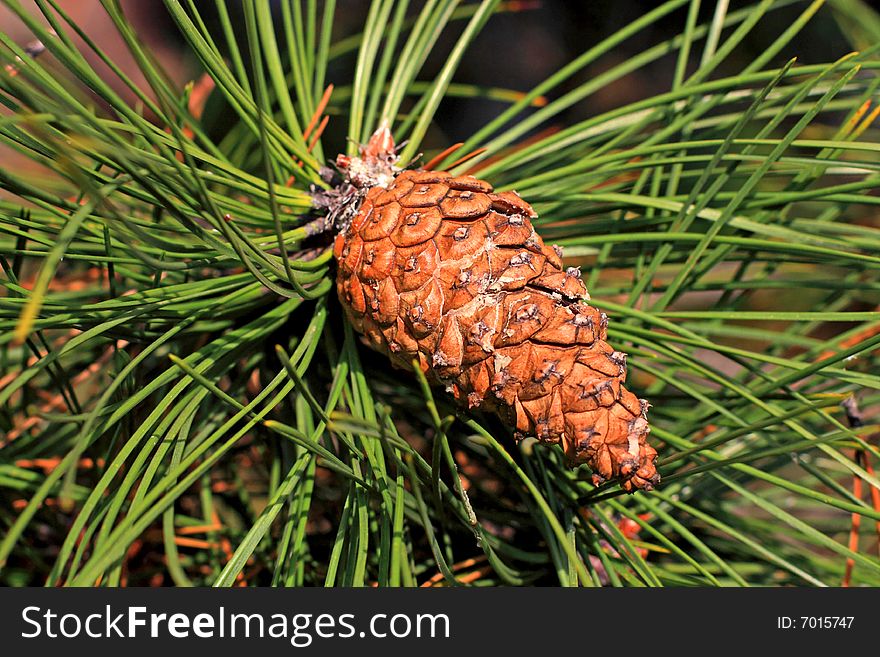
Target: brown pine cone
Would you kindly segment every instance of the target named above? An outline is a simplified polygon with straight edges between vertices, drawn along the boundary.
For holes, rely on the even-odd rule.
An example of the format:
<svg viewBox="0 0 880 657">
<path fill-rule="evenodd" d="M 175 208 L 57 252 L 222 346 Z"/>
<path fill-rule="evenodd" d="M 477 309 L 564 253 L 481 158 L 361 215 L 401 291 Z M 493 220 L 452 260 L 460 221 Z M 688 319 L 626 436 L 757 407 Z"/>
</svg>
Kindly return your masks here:
<svg viewBox="0 0 880 657">
<path fill-rule="evenodd" d="M 415 358 L 431 381 L 444 385 L 460 403 L 496 413 L 515 428 L 517 438 L 532 436 L 545 443 L 561 443 L 570 465 L 588 464 L 595 484 L 616 479 L 627 492 L 654 487 L 660 480 L 655 468 L 656 451 L 648 442 L 647 404 L 623 387 L 627 356 L 606 344 L 607 317 L 583 301 L 590 298 L 576 268 L 563 269 L 559 249 L 546 246 L 532 226 L 535 211 L 514 192 L 494 193 L 492 186 L 471 176 L 453 177 L 445 172 L 389 169 L 394 153 L 389 133 L 377 133 L 358 158 L 339 158 L 341 170 L 349 171 L 347 203 L 356 195 L 361 206 L 341 212 L 353 218 L 337 237 L 333 251 L 339 264 L 336 290 L 350 320 L 373 348 L 388 355 L 395 365 L 407 369 Z M 364 174 L 371 164 L 384 170 L 382 176 Z"/>
</svg>

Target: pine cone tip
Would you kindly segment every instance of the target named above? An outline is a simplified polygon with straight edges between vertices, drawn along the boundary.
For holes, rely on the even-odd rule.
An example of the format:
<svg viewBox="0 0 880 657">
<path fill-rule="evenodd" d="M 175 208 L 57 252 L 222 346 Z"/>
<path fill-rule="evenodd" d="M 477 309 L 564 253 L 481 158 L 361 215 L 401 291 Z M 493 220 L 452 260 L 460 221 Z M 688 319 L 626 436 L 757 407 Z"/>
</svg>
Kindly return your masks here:
<svg viewBox="0 0 880 657">
<path fill-rule="evenodd" d="M 573 467 L 585 463 L 593 470 L 592 481 L 595 486 L 599 486 L 609 481 L 617 481 L 626 492 L 631 493 L 641 490 L 651 491 L 660 483 L 660 476 L 655 467 L 657 452 L 646 440 L 650 430 L 646 417 L 644 413 L 627 424 L 625 432 L 607 432 L 603 434 L 596 432 L 592 439 L 583 440 L 577 445 L 565 445 L 569 462 Z M 643 409 L 648 405 L 640 399 Z"/>
</svg>

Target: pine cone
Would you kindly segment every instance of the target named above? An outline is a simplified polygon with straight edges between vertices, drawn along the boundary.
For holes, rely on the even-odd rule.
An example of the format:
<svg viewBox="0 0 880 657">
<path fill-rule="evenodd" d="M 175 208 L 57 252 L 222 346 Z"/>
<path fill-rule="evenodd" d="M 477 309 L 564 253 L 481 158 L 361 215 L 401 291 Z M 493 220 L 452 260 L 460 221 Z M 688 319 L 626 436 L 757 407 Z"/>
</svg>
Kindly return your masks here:
<svg viewBox="0 0 880 657">
<path fill-rule="evenodd" d="M 359 189 L 360 206 L 340 213 L 354 218 L 338 235 L 333 250 L 338 262 L 337 291 L 348 318 L 373 348 L 389 356 L 393 364 L 407 369 L 415 358 L 431 382 L 443 384 L 462 405 L 494 412 L 516 429 L 516 437 L 534 436 L 544 443 L 561 443 L 570 465 L 588 464 L 596 484 L 616 479 L 627 492 L 654 487 L 660 480 L 655 468 L 656 451 L 648 442 L 647 403 L 625 389 L 626 355 L 611 348 L 606 341 L 607 316 L 582 301 L 589 298 L 577 268 L 563 269 L 558 248 L 546 246 L 532 226 L 535 211 L 514 192 L 494 193 L 491 185 L 472 176 L 455 177 L 441 171 L 389 170 L 394 146 L 387 131 L 377 133 L 358 158 L 339 158 L 339 166 L 347 172 L 345 197 L 351 202 L 351 188 Z"/>
</svg>

